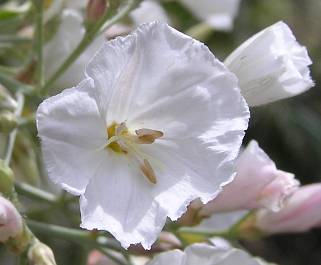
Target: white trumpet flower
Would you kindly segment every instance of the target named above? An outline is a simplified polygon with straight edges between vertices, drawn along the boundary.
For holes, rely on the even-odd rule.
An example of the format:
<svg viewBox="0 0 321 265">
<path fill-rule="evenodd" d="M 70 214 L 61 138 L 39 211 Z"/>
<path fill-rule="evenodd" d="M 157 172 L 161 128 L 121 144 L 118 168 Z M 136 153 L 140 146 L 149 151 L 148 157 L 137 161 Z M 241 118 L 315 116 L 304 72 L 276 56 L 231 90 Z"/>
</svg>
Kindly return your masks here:
<svg viewBox="0 0 321 265">
<path fill-rule="evenodd" d="M 242 94 L 250 106 L 256 106 L 268 103 L 300 94 L 313 87 L 314 83 L 311 78 L 308 66 L 312 64 L 305 47 L 301 46 L 296 40 L 290 28 L 284 22 L 279 22 L 256 34 L 246 41 L 227 57 L 224 63 L 238 78 Z"/>
<path fill-rule="evenodd" d="M 156 21 L 162 22 L 170 24 L 170 20 L 167 15 L 165 11 L 162 7 L 158 1 L 152 0 L 146 0 L 141 3 L 139 7 L 134 10 L 130 13 L 130 16 L 133 21 L 136 25 L 139 25 L 145 23 Z"/>
<path fill-rule="evenodd" d="M 180 0 L 195 16 L 201 20 L 206 22 L 209 26 L 213 27 L 213 29 L 221 31 L 229 31 L 233 29 L 233 23 L 239 9 L 240 0 L 196 0 L 198 1 L 192 0 Z"/>
<path fill-rule="evenodd" d="M 120 37 L 105 43 L 86 67 L 87 78 L 78 85 L 44 101 L 39 107 L 37 113 L 37 125 L 42 144 L 44 159 L 51 179 L 73 194 L 81 195 L 81 227 L 89 229 L 109 230 L 120 242 L 124 248 L 131 244 L 140 243 L 146 248 L 150 247 L 164 226 L 167 217 L 176 220 L 185 212 L 188 204 L 195 198 L 200 198 L 204 204 L 214 198 L 224 185 L 232 180 L 234 173 L 234 160 L 237 155 L 249 118 L 248 108 L 240 93 L 235 76 L 226 69 L 203 44 L 177 31 L 165 24 L 156 22 L 148 24 L 144 24 L 127 37 Z"/>
<path fill-rule="evenodd" d="M 229 249 L 216 247 L 204 244 L 195 244 L 186 248 L 184 252 L 177 250 L 170 251 L 160 254 L 146 265 L 166 265 L 170 264 L 189 265 L 237 265 L 258 265 L 262 264 L 256 259 L 252 257 L 244 251 L 238 249 L 232 248 Z"/>
</svg>

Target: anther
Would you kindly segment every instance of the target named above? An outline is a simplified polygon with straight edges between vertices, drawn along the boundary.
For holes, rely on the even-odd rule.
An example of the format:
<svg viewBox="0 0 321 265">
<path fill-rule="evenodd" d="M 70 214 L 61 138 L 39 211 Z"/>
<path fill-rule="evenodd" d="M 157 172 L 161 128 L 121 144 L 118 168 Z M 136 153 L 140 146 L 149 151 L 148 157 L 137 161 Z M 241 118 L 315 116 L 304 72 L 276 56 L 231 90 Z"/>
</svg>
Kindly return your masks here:
<svg viewBox="0 0 321 265">
<path fill-rule="evenodd" d="M 140 170 L 141 168 L 142 172 L 147 179 L 153 184 L 155 184 L 157 183 L 157 179 L 155 173 L 148 160 L 146 159 L 144 159 L 143 162 L 144 163 L 140 165 Z"/>
<path fill-rule="evenodd" d="M 137 136 L 137 143 L 142 144 L 151 144 L 155 142 L 155 140 L 163 136 L 164 135 L 163 132 L 155 130 L 143 128 L 141 129 L 135 130 L 135 132 Z"/>
</svg>

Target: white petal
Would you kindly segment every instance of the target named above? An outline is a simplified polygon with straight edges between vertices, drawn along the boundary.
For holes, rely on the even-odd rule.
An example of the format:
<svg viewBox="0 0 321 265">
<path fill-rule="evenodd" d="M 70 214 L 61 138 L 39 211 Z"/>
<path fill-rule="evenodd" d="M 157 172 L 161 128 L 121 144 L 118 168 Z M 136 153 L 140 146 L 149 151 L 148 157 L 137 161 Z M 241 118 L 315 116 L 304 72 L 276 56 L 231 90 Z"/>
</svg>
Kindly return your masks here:
<svg viewBox="0 0 321 265">
<path fill-rule="evenodd" d="M 250 106 L 256 106 L 297 95 L 311 88 L 314 84 L 310 76 L 310 72 L 308 66 L 312 63 L 307 53 L 306 48 L 300 45 L 296 40 L 289 27 L 284 22 L 279 22 L 256 34 L 246 41 L 227 57 L 225 63 L 231 71 L 237 75 L 242 93 Z"/>
<path fill-rule="evenodd" d="M 81 198 L 81 212 L 82 222 L 81 227 L 89 229 L 95 229 L 106 230 L 112 233 L 121 243 L 124 248 L 128 248 L 130 244 L 141 243 L 145 248 L 149 249 L 152 243 L 156 240 L 157 236 L 161 231 L 166 221 L 166 212 L 158 204 L 154 199 L 152 191 L 155 188 L 150 183 L 146 181 L 139 168 L 133 166 L 126 156 L 115 155 L 111 152 L 106 152 L 102 155 L 105 159 L 101 164 L 95 175 L 91 180 L 87 188 L 85 193 Z"/>
<path fill-rule="evenodd" d="M 150 262 L 146 265 L 165 265 L 169 264 L 188 265 L 237 265 L 259 265 L 260 263 L 255 259 L 250 256 L 245 252 L 241 250 L 237 249 L 222 249 L 204 244 L 195 244 L 186 248 L 184 252 L 179 253 L 177 250 L 165 252 L 157 256 Z"/>
<path fill-rule="evenodd" d="M 149 161 L 156 173 L 157 185 L 150 184 L 133 162 L 122 163 L 111 157 L 106 160 L 90 183 L 82 200 L 82 226 L 91 229 L 107 229 L 125 246 L 134 243 L 142 242 L 143 246 L 149 248 L 164 225 L 167 216 L 175 220 L 186 210 L 186 206 L 195 198 L 200 197 L 205 202 L 215 197 L 222 185 L 230 181 L 233 175 L 233 162 L 238 152 L 248 121 L 248 109 L 236 85 L 236 79 L 209 51 L 204 45 L 161 23 L 151 23 L 140 26 L 137 31 L 125 38 L 118 38 L 104 45 L 88 65 L 86 71 L 93 80 L 96 91 L 101 91 L 97 99 L 102 115 L 106 116 L 107 124 L 126 122 L 129 129 L 149 128 L 162 131 L 165 135 L 153 144 L 140 147 L 141 151 L 151 158 Z M 111 201 L 121 195 L 117 205 Z M 108 159 L 113 160 L 111 165 Z"/>
<path fill-rule="evenodd" d="M 206 265 L 236 265 L 234 264 L 243 265 L 258 265 L 260 264 L 256 261 L 245 252 L 237 249 L 227 249 L 229 250 L 217 248 L 203 244 L 195 244 L 190 246 L 185 249 L 186 256 L 186 260 L 185 265 L 195 265 L 199 264 Z"/>
<path fill-rule="evenodd" d="M 240 0 L 196 0 L 198 1 L 192 0 L 179 0 L 190 9 L 193 14 L 200 19 L 205 21 L 216 30 L 227 31 L 232 30 L 233 26 L 233 21 L 237 14 L 239 6 Z"/>
<path fill-rule="evenodd" d="M 59 183 L 65 188 L 77 194 L 82 192 L 89 179 L 94 172 L 95 168 L 101 157 L 97 151 L 106 144 L 106 129 L 104 121 L 100 116 L 96 102 L 93 96 L 93 89 L 89 79 L 83 81 L 78 87 L 65 90 L 61 93 L 44 101 L 39 107 L 37 111 L 37 124 L 38 132 L 42 142 L 42 148 L 45 162 L 49 172 L 49 176 L 54 182 Z"/>
<path fill-rule="evenodd" d="M 168 251 L 158 255 L 151 261 L 145 265 L 163 265 L 167 264 L 167 265 L 171 264 L 180 265 L 184 265 L 185 263 L 185 255 L 182 251 L 178 250 L 174 250 L 172 251 Z"/>
<path fill-rule="evenodd" d="M 198 135 L 212 127 L 212 134 L 223 135 L 222 131 L 230 127 L 232 131 L 242 130 L 246 128 L 248 112 L 239 93 L 234 77 L 228 73 L 218 60 L 216 60 L 204 45 L 178 32 L 164 24 L 158 23 L 144 24 L 133 34 L 123 38 L 118 38 L 106 44 L 96 55 L 86 68 L 87 75 L 93 78 L 96 86 L 101 90 L 103 106 L 109 101 L 107 123 L 125 121 L 130 127 L 160 129 L 168 128 L 165 137 L 170 138 L 175 136 L 186 137 L 185 133 Z M 232 99 L 236 104 L 228 104 Z M 238 116 L 231 120 L 234 113 Z M 149 36 L 153 36 L 152 41 Z"/>
</svg>

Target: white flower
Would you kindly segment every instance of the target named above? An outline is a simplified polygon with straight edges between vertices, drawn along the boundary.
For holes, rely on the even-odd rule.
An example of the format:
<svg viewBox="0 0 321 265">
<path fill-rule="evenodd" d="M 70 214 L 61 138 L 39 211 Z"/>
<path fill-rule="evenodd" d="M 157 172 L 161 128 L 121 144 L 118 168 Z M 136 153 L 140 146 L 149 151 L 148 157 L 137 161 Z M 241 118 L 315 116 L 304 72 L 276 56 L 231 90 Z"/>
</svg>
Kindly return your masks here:
<svg viewBox="0 0 321 265">
<path fill-rule="evenodd" d="M 83 17 L 76 11 L 71 9 L 67 9 L 62 12 L 60 25 L 57 32 L 48 43 L 44 47 L 45 76 L 47 79 L 51 77 L 58 68 L 79 44 L 85 33 L 85 29 L 83 25 Z M 85 65 L 103 43 L 104 37 L 100 34 L 81 55 L 55 83 L 53 86 L 54 89 L 60 89 L 77 85 L 81 80 L 85 78 L 84 71 Z"/>
<path fill-rule="evenodd" d="M 186 7 L 190 9 L 193 14 L 201 20 L 205 21 L 216 30 L 227 31 L 232 30 L 233 26 L 233 22 L 238 12 L 240 0 L 223 0 L 225 1 L 219 0 L 180 0 Z"/>
<path fill-rule="evenodd" d="M 151 0 L 146 0 L 141 3 L 139 7 L 134 10 L 130 13 L 130 16 L 135 24 L 138 25 L 145 23 L 156 21 L 167 23 L 171 22 L 170 21 L 165 11 L 162 7 L 158 2 L 159 1 Z"/>
<path fill-rule="evenodd" d="M 177 250 L 170 251 L 160 254 L 146 265 L 167 265 L 171 264 L 184 265 L 260 265 L 259 261 L 252 257 L 244 251 L 237 249 L 233 248 L 229 249 L 214 247 L 209 245 L 203 244 L 195 244 L 186 248 L 184 252 Z"/>
<path fill-rule="evenodd" d="M 224 184 L 228 183 L 233 177 L 233 162 L 238 152 L 248 122 L 249 112 L 237 86 L 235 77 L 216 59 L 204 45 L 162 23 L 155 22 L 143 25 L 130 35 L 117 38 L 105 44 L 86 67 L 86 79 L 76 87 L 64 91 L 60 94 L 44 101 L 40 106 L 37 113 L 37 124 L 42 143 L 44 159 L 51 179 L 68 191 L 81 196 L 81 206 L 82 228 L 109 230 L 125 247 L 135 243 L 141 243 L 146 248 L 150 248 L 165 224 L 167 216 L 175 220 L 183 214 L 188 204 L 194 199 L 200 197 L 204 204 L 214 198 Z"/>
<path fill-rule="evenodd" d="M 242 93 L 250 106 L 255 106 L 268 103 L 285 98 L 291 97 L 304 92 L 313 86 L 314 84 L 310 76 L 310 72 L 308 67 L 312 62 L 308 55 L 306 48 L 300 45 L 296 40 L 289 27 L 284 22 L 279 22 L 256 34 L 246 41 L 232 53 L 228 57 L 225 61 L 226 66 L 237 75 Z"/>
</svg>

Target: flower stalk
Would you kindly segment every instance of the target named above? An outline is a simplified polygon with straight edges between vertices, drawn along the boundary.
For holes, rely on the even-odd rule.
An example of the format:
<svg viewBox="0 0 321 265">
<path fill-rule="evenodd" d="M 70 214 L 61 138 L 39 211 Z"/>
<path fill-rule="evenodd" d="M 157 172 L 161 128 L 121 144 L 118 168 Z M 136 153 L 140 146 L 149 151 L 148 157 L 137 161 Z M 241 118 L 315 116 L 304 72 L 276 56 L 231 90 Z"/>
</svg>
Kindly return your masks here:
<svg viewBox="0 0 321 265">
<path fill-rule="evenodd" d="M 12 156 L 14 146 L 17 133 L 17 128 L 16 128 L 10 133 L 9 138 L 7 145 L 6 152 L 4 160 L 4 164 L 8 166 L 9 166 Z M 20 117 L 24 106 L 24 96 L 22 93 L 18 92 L 16 96 L 17 96 L 17 108 L 14 114 L 18 118 Z"/>
<path fill-rule="evenodd" d="M 108 12 L 103 16 L 101 18 L 93 27 L 89 28 L 81 41 L 76 48 L 56 71 L 53 75 L 45 84 L 41 89 L 42 95 L 46 95 L 49 88 L 72 64 L 81 54 L 88 46 L 94 39 L 98 34 L 103 32 L 113 25 L 125 16 L 143 0 L 128 0 L 126 4 L 122 6 L 118 12 L 114 16 L 114 8 L 109 8 Z"/>
<path fill-rule="evenodd" d="M 186 34 L 192 37 L 201 41 L 206 41 L 214 32 L 213 27 L 212 27 L 205 22 L 201 22 L 201 23 L 195 25 L 189 28 L 185 33 Z"/>
<path fill-rule="evenodd" d="M 57 203 L 59 200 L 59 198 L 52 194 L 43 190 L 37 188 L 26 183 L 16 182 L 15 185 L 16 192 L 22 195 L 26 196 L 29 198 L 44 202 L 48 203 L 53 204 Z"/>
<path fill-rule="evenodd" d="M 44 74 L 43 53 L 43 44 L 44 40 L 43 23 L 43 9 L 44 5 L 43 0 L 34 0 L 33 2 L 35 7 L 36 13 L 35 25 L 36 33 L 35 45 L 37 61 L 36 79 L 38 88 L 42 87 L 44 83 Z"/>
<path fill-rule="evenodd" d="M 31 220 L 27 220 L 28 226 L 35 232 L 44 235 L 50 235 L 56 237 L 54 238 L 59 238 L 71 241 L 75 243 L 78 243 L 96 248 L 106 248 L 120 252 L 124 251 L 123 250 L 119 243 L 112 239 L 105 236 L 102 236 L 94 232 L 70 228 L 66 228 L 61 226 L 51 224 L 43 223 Z"/>
</svg>

